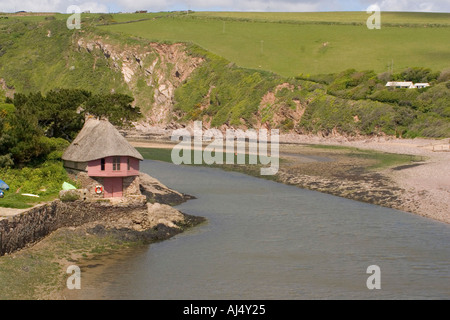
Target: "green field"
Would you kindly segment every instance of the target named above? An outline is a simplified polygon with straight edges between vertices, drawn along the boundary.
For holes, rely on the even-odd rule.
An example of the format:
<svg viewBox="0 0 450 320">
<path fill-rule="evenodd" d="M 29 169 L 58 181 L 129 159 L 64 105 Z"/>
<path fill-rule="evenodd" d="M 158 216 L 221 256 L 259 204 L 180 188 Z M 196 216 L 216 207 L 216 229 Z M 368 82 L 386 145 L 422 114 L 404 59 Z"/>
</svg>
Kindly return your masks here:
<svg viewBox="0 0 450 320">
<path fill-rule="evenodd" d="M 200 17 L 211 18 L 243 19 L 248 20 L 256 20 L 273 22 L 312 23 L 326 24 L 331 23 L 354 24 L 365 24 L 367 19 L 370 15 L 363 11 L 358 12 L 196 12 L 192 15 Z M 414 25 L 418 26 L 431 25 L 445 25 L 450 26 L 450 13 L 432 13 L 410 12 L 382 12 L 381 19 L 382 24 L 393 25 Z"/>
<path fill-rule="evenodd" d="M 394 13 L 385 13 L 388 24 L 379 30 L 369 30 L 364 23 L 369 16 L 366 12 L 312 13 L 250 13 L 202 12 L 185 15 L 169 15 L 164 18 L 147 20 L 136 22 L 110 25 L 102 27 L 110 31 L 136 36 L 153 41 L 192 42 L 243 67 L 271 71 L 284 76 L 333 73 L 352 68 L 359 70 L 373 70 L 379 73 L 386 71 L 394 63 L 394 71 L 416 66 L 440 70 L 450 67 L 450 47 L 447 42 L 450 37 L 450 14 Z M 143 19 L 144 15 L 114 14 L 114 21 L 119 21 Z M 297 23 L 279 23 L 284 21 Z M 434 24 L 441 27 L 429 27 Z"/>
</svg>

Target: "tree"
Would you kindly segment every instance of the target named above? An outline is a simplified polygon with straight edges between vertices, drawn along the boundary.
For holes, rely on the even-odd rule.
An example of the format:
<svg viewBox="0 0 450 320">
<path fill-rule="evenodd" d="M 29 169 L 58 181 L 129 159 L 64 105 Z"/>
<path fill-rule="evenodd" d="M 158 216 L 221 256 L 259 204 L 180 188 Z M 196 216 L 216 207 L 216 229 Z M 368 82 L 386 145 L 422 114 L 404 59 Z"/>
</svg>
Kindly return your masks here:
<svg viewBox="0 0 450 320">
<path fill-rule="evenodd" d="M 11 136 L 6 132 L 5 127 L 5 117 L 0 116 L 0 168 L 13 166 L 14 164 L 12 157 L 12 154 L 10 153 L 10 149 L 12 141 Z"/>
<path fill-rule="evenodd" d="M 140 109 L 131 105 L 134 99 L 127 95 L 114 93 L 105 95 L 101 94 L 94 95 L 86 101 L 85 107 L 85 111 L 93 115 L 100 117 L 107 117 L 112 124 L 121 126 L 128 125 L 133 121 L 139 120 L 140 115 Z"/>
</svg>

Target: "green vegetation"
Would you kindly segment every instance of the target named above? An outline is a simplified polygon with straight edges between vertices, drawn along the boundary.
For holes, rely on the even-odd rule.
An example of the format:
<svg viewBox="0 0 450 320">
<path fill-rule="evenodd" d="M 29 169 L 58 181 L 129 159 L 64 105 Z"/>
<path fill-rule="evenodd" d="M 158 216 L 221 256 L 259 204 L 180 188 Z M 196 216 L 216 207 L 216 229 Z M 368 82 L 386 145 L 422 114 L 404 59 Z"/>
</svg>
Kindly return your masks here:
<svg viewBox="0 0 450 320">
<path fill-rule="evenodd" d="M 193 16 L 205 18 L 242 20 L 249 21 L 259 21 L 285 23 L 298 23 L 337 24 L 365 25 L 367 19 L 369 15 L 363 11 L 358 12 L 195 12 Z M 382 24 L 390 26 L 413 26 L 422 27 L 426 26 L 430 27 L 435 26 L 450 26 L 450 13 L 399 12 L 382 12 Z"/>
<path fill-rule="evenodd" d="M 132 108 L 130 104 L 134 98 L 120 94 L 95 94 L 82 90 L 59 89 L 50 91 L 44 96 L 39 92 L 26 94 L 15 94 L 14 100 L 6 99 L 8 103 L 0 104 L 0 179 L 5 181 L 10 187 L 10 191 L 5 192 L 4 198 L 0 199 L 0 207 L 25 208 L 39 202 L 51 200 L 57 197 L 64 181 L 71 181 L 62 165 L 61 156 L 72 140 L 83 126 L 85 113 L 100 116 L 107 116 L 112 123 L 123 125 L 130 121 L 136 120 L 140 116 L 138 108 Z M 22 196 L 21 193 L 31 193 L 39 196 L 39 198 Z"/>
<path fill-rule="evenodd" d="M 212 126 L 228 125 L 252 127 L 256 124 L 258 114 L 261 122 L 284 131 L 294 130 L 301 133 L 321 133 L 327 135 L 335 131 L 342 134 L 352 135 L 359 134 L 365 135 L 384 134 L 413 138 L 418 136 L 439 138 L 450 136 L 450 81 L 443 82 L 448 72 L 433 72 L 429 69 L 421 68 L 408 68 L 397 74 L 377 74 L 373 71 L 358 71 L 350 69 L 340 73 L 314 76 L 299 76 L 294 79 L 288 79 L 260 71 L 239 68 L 217 56 L 202 52 L 196 47 L 190 46 L 191 53 L 202 55 L 206 60 L 175 93 L 175 104 L 174 109 L 178 114 L 178 121 L 183 122 L 197 120 L 210 121 Z M 385 85 L 386 81 L 397 79 L 406 79 L 402 77 L 409 77 L 422 81 L 427 80 L 433 85 L 425 89 L 386 89 Z M 276 102 L 266 105 L 260 105 L 264 95 L 283 83 L 290 85 L 275 93 Z M 298 124 L 286 115 L 286 110 L 296 112 L 297 103 L 305 109 Z M 278 123 L 272 123 L 275 115 L 286 117 Z"/>
<path fill-rule="evenodd" d="M 90 258 L 100 254 L 106 254 L 142 244 L 138 241 L 126 241 L 113 236 L 99 236 L 88 234 L 84 231 L 72 231 L 65 229 L 60 229 L 50 235 L 39 243 L 37 248 L 24 249 L 12 255 L 0 257 L 0 300 L 18 299 L 22 300 L 51 299 L 61 299 L 60 292 L 64 289 L 68 275 L 66 271 L 69 265 L 89 262 Z"/>
<path fill-rule="evenodd" d="M 146 160 L 154 160 L 168 162 L 172 163 L 172 156 L 171 158 L 172 149 L 162 148 L 136 148 Z M 226 153 L 225 150 L 222 154 L 222 162 L 225 164 L 215 164 L 212 166 L 226 167 L 226 161 L 227 157 L 233 156 L 233 162 L 237 164 L 238 160 L 238 154 L 234 154 Z M 190 158 L 194 163 L 194 150 L 190 150 Z M 249 163 L 250 158 L 249 154 L 245 154 L 245 163 Z M 260 158 L 258 157 L 256 166 L 261 166 Z M 202 157 L 202 166 L 208 165 Z M 180 158 L 184 155 L 182 150 L 180 152 Z M 215 155 L 213 152 L 212 156 L 214 157 Z"/>
<path fill-rule="evenodd" d="M 48 160 L 42 164 L 31 167 L 24 167 L 20 169 L 6 168 L 0 168 L 0 175 L 1 179 L 7 182 L 11 190 L 4 193 L 4 198 L 0 199 L 0 207 L 15 208 L 21 209 L 28 208 L 39 203 L 55 199 L 61 189 L 63 181 L 74 183 L 68 176 L 63 166 L 61 161 Z M 22 193 L 29 194 L 27 193 L 38 195 L 39 198 L 23 196 Z"/>
<path fill-rule="evenodd" d="M 225 123 L 232 125 L 252 125 L 252 117 L 258 110 L 259 104 L 263 95 L 281 81 L 279 77 L 270 73 L 254 70 L 238 68 L 224 59 L 204 51 L 199 48 L 191 45 L 189 49 L 192 55 L 198 55 L 207 59 L 207 62 L 195 70 L 188 81 L 183 84 L 175 93 L 175 99 L 177 102 L 174 107 L 175 111 L 181 111 L 186 115 L 180 120 L 200 120 L 205 116 L 211 119 L 212 126 L 219 126 Z"/>
<path fill-rule="evenodd" d="M 4 108 L 2 112 L 3 116 L 1 122 L 0 156 L 9 158 L 9 163 L 3 159 L 3 166 L 13 166 L 20 167 L 29 164 L 33 165 L 41 163 L 46 160 L 58 160 L 61 156 L 63 151 L 74 138 L 82 127 L 86 113 L 100 117 L 105 116 L 114 124 L 124 126 L 140 117 L 139 108 L 133 108 L 130 103 L 134 100 L 130 96 L 119 94 L 92 94 L 86 90 L 66 89 L 51 90 L 44 96 L 39 92 L 26 94 L 15 94 L 14 100 L 7 99 L 14 104 Z"/>
<path fill-rule="evenodd" d="M 447 40 L 450 36 L 449 14 L 405 13 L 383 13 L 381 30 L 369 30 L 365 24 L 369 15 L 363 12 L 353 13 L 340 12 L 335 13 L 197 13 L 185 15 L 169 15 L 165 17 L 137 22 L 103 26 L 105 30 L 139 37 L 154 41 L 191 42 L 242 67 L 270 71 L 283 76 L 295 76 L 301 73 L 306 74 L 336 73 L 346 69 L 373 70 L 378 73 L 386 71 L 394 61 L 395 70 L 402 70 L 410 67 L 419 66 L 439 70 L 448 67 L 448 49 Z M 114 19 L 121 15 L 113 15 Z"/>
<path fill-rule="evenodd" d="M 314 132 L 323 131 L 328 134 L 334 127 L 340 132 L 350 134 L 357 132 L 366 135 L 371 135 L 377 133 L 413 138 L 418 136 L 433 137 L 437 138 L 450 136 L 450 83 L 447 79 L 449 72 L 445 70 L 440 73 L 424 68 L 408 68 L 397 74 L 386 73 L 377 75 L 372 71 L 362 72 L 350 69 L 335 75 L 324 75 L 305 78 L 323 83 L 324 85 L 309 94 L 310 102 L 300 123 L 301 129 L 307 132 Z M 430 82 L 433 86 L 423 89 L 398 89 L 385 87 L 386 81 L 395 80 L 410 80 L 420 82 Z"/>
<path fill-rule="evenodd" d="M 48 20 L 39 23 L 14 19 L 13 18 L 4 21 L 0 20 L 0 77 L 4 79 L 8 85 L 15 88 L 16 92 L 27 93 L 38 91 L 47 92 L 55 88 L 68 88 L 89 90 L 95 93 L 110 93 L 113 88 L 115 93 L 130 94 L 130 89 L 123 83 L 121 73 L 108 65 L 106 59 L 99 59 L 97 55 L 91 54 L 85 50 L 78 50 L 78 44 L 74 39 L 84 31 L 84 36 L 89 37 L 90 24 L 83 25 L 84 29 L 75 31 L 67 29 L 65 20 Z"/>
<path fill-rule="evenodd" d="M 75 190 L 76 191 L 71 192 L 70 191 L 65 193 L 61 196 L 60 195 L 60 200 L 64 202 L 70 202 L 78 200 L 82 199 L 81 198 L 80 194 Z"/>
<path fill-rule="evenodd" d="M 340 146 L 330 145 L 307 145 L 312 148 L 328 150 L 341 152 L 347 156 L 352 157 L 369 160 L 373 161 L 375 163 L 365 168 L 368 170 L 379 170 L 405 164 L 409 164 L 413 162 L 424 160 L 416 156 L 401 154 L 397 154 L 382 152 L 371 150 L 365 150 L 357 148 L 351 147 Z"/>
<path fill-rule="evenodd" d="M 145 159 L 150 160 L 154 160 L 166 162 L 172 162 L 171 157 L 171 149 L 161 148 L 136 148 L 136 149 L 144 158 Z"/>
<path fill-rule="evenodd" d="M 303 133 L 320 133 L 328 134 L 334 131 L 352 135 L 356 133 L 365 135 L 382 134 L 395 135 L 401 137 L 446 137 L 450 135 L 449 110 L 448 70 L 436 71 L 448 66 L 444 34 L 450 35 L 450 25 L 445 14 L 386 13 L 385 22 L 388 26 L 376 31 L 366 29 L 364 13 L 320 13 L 314 14 L 262 13 L 195 13 L 187 15 L 175 15 L 132 23 L 103 27 L 110 31 L 138 36 L 156 41 L 186 41 L 198 44 L 207 50 L 189 44 L 188 49 L 193 56 L 203 56 L 206 60 L 175 93 L 175 120 L 183 122 L 195 120 L 210 121 L 212 126 L 228 125 L 253 127 L 256 121 L 255 116 L 259 111 L 262 122 L 285 131 L 293 130 Z M 386 89 L 384 85 L 390 80 L 421 82 L 430 82 L 434 85 L 429 89 L 410 90 Z M 295 109 L 297 101 L 307 108 L 298 124 L 288 117 L 278 123 L 272 123 L 273 118 L 284 108 Z M 268 105 L 260 110 L 259 105 L 264 94 L 283 82 L 295 85 L 293 90 L 284 89 L 276 94 L 278 105 Z M 275 75 L 296 76 L 296 80 Z M 394 60 L 397 73 L 392 73 Z M 234 63 L 248 68 L 237 67 Z M 363 23 L 355 23 L 362 18 Z"/>
<path fill-rule="evenodd" d="M 145 70 L 159 55 L 148 47 L 148 40 L 165 42 L 176 41 L 190 42 L 186 47 L 186 52 L 193 57 L 201 57 L 206 60 L 174 92 L 174 114 L 170 115 L 172 120 L 183 123 L 199 119 L 217 127 L 222 125 L 252 127 L 262 124 L 272 128 L 303 133 L 362 135 L 386 134 L 401 137 L 448 137 L 450 133 L 450 78 L 447 43 L 450 29 L 446 22 L 447 14 L 386 13 L 384 20 L 387 25 L 380 30 L 369 30 L 365 27 L 366 13 L 291 13 L 173 13 L 83 15 L 83 30 L 66 30 L 63 15 L 37 23 L 13 18 L 1 21 L 0 76 L 19 93 L 51 92 L 55 87 L 85 90 L 89 88 L 93 95 L 82 99 L 82 110 L 101 108 L 104 114 L 117 97 L 102 104 L 94 96 L 108 94 L 113 90 L 118 94 L 133 94 L 143 113 L 150 115 L 157 83 Z M 79 47 L 79 40 L 93 42 L 99 39 L 118 50 L 133 48 L 133 53 L 146 53 L 141 70 L 137 70 L 132 81 L 125 84 L 119 62 L 115 62 L 99 48 L 88 49 Z M 76 130 L 76 125 L 61 132 L 60 123 L 74 123 L 79 118 L 70 107 L 70 112 L 55 121 L 49 111 L 40 124 L 47 136 L 51 130 L 66 139 Z M 429 82 L 433 85 L 425 89 L 387 89 L 384 84 L 390 80 Z M 268 93 L 275 94 L 275 101 L 261 102 Z M 33 101 L 43 100 L 37 95 L 27 98 Z M 168 64 L 163 71 L 168 72 L 175 66 Z M 277 89 L 280 84 L 289 84 L 284 89 Z M 119 123 L 122 117 L 111 118 Z M 0 161 L 9 161 L 3 156 Z M 158 61 L 155 68 L 161 68 Z"/>
</svg>

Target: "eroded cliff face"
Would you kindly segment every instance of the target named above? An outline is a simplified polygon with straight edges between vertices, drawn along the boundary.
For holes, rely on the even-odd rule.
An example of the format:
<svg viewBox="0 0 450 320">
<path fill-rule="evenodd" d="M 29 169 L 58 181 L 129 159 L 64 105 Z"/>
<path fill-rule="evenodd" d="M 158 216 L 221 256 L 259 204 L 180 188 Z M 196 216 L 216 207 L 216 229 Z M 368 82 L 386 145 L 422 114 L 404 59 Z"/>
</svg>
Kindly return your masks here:
<svg viewBox="0 0 450 320">
<path fill-rule="evenodd" d="M 193 127 L 193 121 L 181 124 L 177 121 L 179 117 L 174 113 L 175 97 L 175 90 L 185 82 L 195 70 L 205 62 L 203 58 L 193 56 L 189 54 L 185 44 L 178 43 L 174 44 L 152 43 L 143 44 L 136 42 L 124 43 L 108 37 L 90 34 L 74 39 L 76 50 L 87 52 L 95 56 L 93 68 L 95 68 L 97 62 L 106 63 L 125 84 L 135 99 L 134 104 L 140 107 L 145 118 L 137 123 L 134 130 L 127 130 L 127 134 L 133 136 L 169 134 L 172 130 L 182 127 Z M 252 120 L 254 129 L 264 128 L 269 129 L 279 128 L 283 131 L 292 131 L 299 122 L 307 106 L 295 99 L 288 105 L 276 96 L 279 91 L 285 89 L 291 91 L 295 89 L 293 85 L 288 83 L 283 83 L 268 91 L 261 99 L 259 108 Z M 211 87 L 204 99 L 205 104 L 201 106 L 201 110 L 209 108 L 209 95 L 214 86 Z M 211 118 L 205 115 L 202 120 L 205 129 L 211 128 Z M 231 128 L 247 130 L 246 123 L 242 118 L 242 125 Z M 217 129 L 224 131 L 231 127 L 225 123 Z"/>
<path fill-rule="evenodd" d="M 297 99 L 292 99 L 291 106 L 281 99 L 277 98 L 276 94 L 281 90 L 285 89 L 291 92 L 295 89 L 294 85 L 288 83 L 284 83 L 277 86 L 272 90 L 266 93 L 261 100 L 258 111 L 254 116 L 257 128 L 272 129 L 280 128 L 284 131 L 291 131 L 298 125 L 306 109 L 306 104 L 302 103 Z M 297 88 L 301 90 L 301 87 Z"/>
<path fill-rule="evenodd" d="M 85 50 L 96 57 L 95 61 L 102 59 L 121 77 L 128 87 L 135 99 L 135 105 L 139 106 L 146 117 L 145 120 L 136 125 L 142 129 L 150 126 L 163 128 L 170 127 L 178 127 L 172 118 L 173 114 L 174 96 L 175 89 L 182 84 L 203 61 L 201 58 L 188 55 L 185 45 L 180 43 L 174 44 L 149 43 L 145 45 L 134 45 L 118 43 L 107 37 L 91 36 L 76 38 L 76 48 L 80 51 Z M 97 67 L 94 62 L 93 68 Z"/>
</svg>

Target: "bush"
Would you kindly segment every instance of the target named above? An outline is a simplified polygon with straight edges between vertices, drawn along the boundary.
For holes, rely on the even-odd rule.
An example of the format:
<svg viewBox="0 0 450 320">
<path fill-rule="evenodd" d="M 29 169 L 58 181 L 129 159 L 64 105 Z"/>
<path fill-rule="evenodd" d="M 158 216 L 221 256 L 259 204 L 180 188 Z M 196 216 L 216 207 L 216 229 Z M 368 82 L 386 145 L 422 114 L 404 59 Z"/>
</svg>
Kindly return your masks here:
<svg viewBox="0 0 450 320">
<path fill-rule="evenodd" d="M 440 74 L 437 80 L 439 83 L 442 82 L 446 82 L 450 80 L 450 69 L 445 69 L 447 70 L 443 70 Z"/>
<path fill-rule="evenodd" d="M 279 77 L 273 74 L 261 71 L 245 69 L 237 67 L 220 57 L 213 55 L 193 45 L 189 47 L 190 55 L 201 56 L 206 59 L 205 63 L 194 71 L 186 82 L 175 91 L 175 102 L 174 110 L 183 115 L 183 120 L 188 121 L 200 119 L 206 115 L 210 117 L 212 126 L 220 126 L 224 124 L 240 125 L 242 118 L 248 126 L 252 125 L 253 118 L 258 109 L 260 101 L 265 93 L 275 87 L 280 81 Z M 204 106 L 203 111 L 198 106 Z"/>
<path fill-rule="evenodd" d="M 414 67 L 412 68 L 408 68 L 404 70 L 400 73 L 393 76 L 394 81 L 411 81 L 415 83 L 420 82 L 418 83 L 430 82 L 436 80 L 439 76 L 440 72 L 432 72 L 431 69 L 427 68 L 418 67 Z"/>
<path fill-rule="evenodd" d="M 61 192 L 60 190 L 59 196 L 60 200 L 64 202 L 68 202 L 80 200 L 81 198 L 80 192 L 77 190 L 62 190 Z"/>
<path fill-rule="evenodd" d="M 4 168 L 0 169 L 0 175 L 5 182 L 10 186 L 10 190 L 14 191 L 18 190 L 22 193 L 29 193 L 36 194 L 41 196 L 52 195 L 56 196 L 61 189 L 62 183 L 66 181 L 70 183 L 71 181 L 66 172 L 61 161 L 45 161 L 42 165 L 35 167 L 25 167 L 21 169 Z"/>
</svg>

